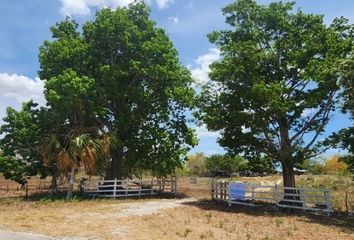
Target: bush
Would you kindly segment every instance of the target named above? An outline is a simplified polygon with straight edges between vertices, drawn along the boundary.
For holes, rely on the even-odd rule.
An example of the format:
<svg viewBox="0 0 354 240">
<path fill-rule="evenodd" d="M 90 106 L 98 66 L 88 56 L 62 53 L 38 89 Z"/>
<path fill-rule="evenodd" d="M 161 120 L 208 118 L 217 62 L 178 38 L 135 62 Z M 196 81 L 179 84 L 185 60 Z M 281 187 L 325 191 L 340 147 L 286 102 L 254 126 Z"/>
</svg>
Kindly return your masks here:
<svg viewBox="0 0 354 240">
<path fill-rule="evenodd" d="M 334 156 L 325 162 L 325 164 L 323 168 L 323 172 L 326 174 L 346 174 L 347 172 L 348 166 L 345 162 L 340 160 L 339 156 Z"/>
<path fill-rule="evenodd" d="M 243 157 L 239 156 L 232 156 L 226 155 L 217 154 L 209 156 L 205 159 L 206 167 L 210 175 L 222 176 L 226 177 L 231 176 L 231 174 L 239 171 L 243 171 L 247 170 L 247 162 Z"/>
<path fill-rule="evenodd" d="M 196 153 L 194 154 L 189 156 L 188 159 L 187 163 L 187 167 L 190 173 L 195 176 L 206 176 L 208 172 L 206 166 L 205 155 L 202 153 Z"/>
<path fill-rule="evenodd" d="M 320 159 L 314 160 L 305 159 L 301 164 L 296 164 L 295 167 L 299 169 L 306 170 L 311 174 L 316 175 L 320 175 L 324 173 L 324 167 L 323 160 Z"/>
</svg>

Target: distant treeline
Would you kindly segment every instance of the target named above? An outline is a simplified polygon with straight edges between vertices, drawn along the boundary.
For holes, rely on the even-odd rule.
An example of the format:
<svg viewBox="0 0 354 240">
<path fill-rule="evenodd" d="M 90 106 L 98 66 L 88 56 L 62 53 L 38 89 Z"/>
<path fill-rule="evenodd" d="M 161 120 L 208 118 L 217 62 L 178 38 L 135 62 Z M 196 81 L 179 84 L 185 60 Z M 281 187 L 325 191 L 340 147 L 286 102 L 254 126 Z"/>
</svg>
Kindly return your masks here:
<svg viewBox="0 0 354 240">
<path fill-rule="evenodd" d="M 184 176 L 217 177 L 246 176 L 261 176 L 273 174 L 279 172 L 278 163 L 265 157 L 246 159 L 239 155 L 233 156 L 226 154 L 216 154 L 209 156 L 207 156 L 202 153 L 196 153 L 189 156 L 182 168 L 177 171 L 177 175 Z M 326 174 L 349 175 L 348 167 L 346 163 L 340 160 L 340 157 L 335 156 L 329 159 L 320 159 L 306 160 L 295 166 L 296 173 L 304 173 L 316 175 Z"/>
</svg>

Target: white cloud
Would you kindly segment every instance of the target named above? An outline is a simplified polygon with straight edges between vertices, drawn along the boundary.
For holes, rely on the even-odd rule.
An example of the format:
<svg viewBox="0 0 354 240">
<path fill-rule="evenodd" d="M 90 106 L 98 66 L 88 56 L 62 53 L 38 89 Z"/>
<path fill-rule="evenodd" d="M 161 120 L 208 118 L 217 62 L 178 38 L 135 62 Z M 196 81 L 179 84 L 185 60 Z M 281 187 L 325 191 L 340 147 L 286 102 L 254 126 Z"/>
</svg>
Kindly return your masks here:
<svg viewBox="0 0 354 240">
<path fill-rule="evenodd" d="M 168 6 L 174 2 L 174 0 L 156 0 L 156 3 L 159 9 L 163 9 L 168 7 Z"/>
<path fill-rule="evenodd" d="M 307 108 L 306 110 L 305 108 L 301 115 L 303 117 L 308 117 L 312 116 L 317 112 L 315 108 Z"/>
<path fill-rule="evenodd" d="M 193 69 L 191 69 L 191 73 L 193 78 L 196 82 L 200 84 L 204 84 L 209 81 L 209 74 L 211 70 L 210 69 L 209 65 L 215 61 L 219 60 L 220 58 L 220 50 L 216 48 L 211 48 L 208 53 L 198 57 L 195 61 L 197 65 L 197 67 Z"/>
<path fill-rule="evenodd" d="M 219 137 L 220 135 L 220 133 L 218 132 L 214 132 L 210 131 L 207 129 L 205 124 L 202 125 L 197 127 L 196 128 L 196 134 L 197 134 L 199 138 L 204 137 Z"/>
<path fill-rule="evenodd" d="M 169 17 L 168 19 L 174 23 L 174 24 L 178 24 L 179 22 L 179 18 L 177 17 Z"/>
<path fill-rule="evenodd" d="M 20 103 L 26 101 L 33 100 L 39 104 L 44 105 L 46 101 L 45 100 L 43 92 L 44 88 L 44 82 L 39 79 L 38 77 L 34 80 L 22 75 L 4 73 L 0 73 L 0 97 L 4 97 L 10 99 L 12 99 Z"/>
<path fill-rule="evenodd" d="M 245 133 L 243 134 L 251 132 L 251 128 L 250 128 L 243 126 L 241 128 L 242 133 Z"/>
<path fill-rule="evenodd" d="M 126 6 L 131 3 L 135 1 L 133 0 L 61 0 L 62 6 L 60 10 L 60 12 L 64 15 L 72 16 L 73 15 L 80 15 L 82 16 L 91 14 L 91 7 L 98 8 L 116 8 L 119 6 L 124 7 L 122 6 Z"/>
<path fill-rule="evenodd" d="M 130 5 L 129 4 L 134 2 L 134 0 L 60 0 L 62 5 L 60 9 L 61 14 L 65 16 L 83 16 L 90 15 L 91 13 L 91 8 L 110 8 L 114 9 L 118 7 L 122 7 Z M 146 3 L 150 5 L 155 1 L 156 5 L 157 4 L 158 9 L 164 9 L 168 7 L 169 5 L 173 3 L 173 0 L 154 0 L 154 1 L 150 0 L 145 0 Z"/>
</svg>

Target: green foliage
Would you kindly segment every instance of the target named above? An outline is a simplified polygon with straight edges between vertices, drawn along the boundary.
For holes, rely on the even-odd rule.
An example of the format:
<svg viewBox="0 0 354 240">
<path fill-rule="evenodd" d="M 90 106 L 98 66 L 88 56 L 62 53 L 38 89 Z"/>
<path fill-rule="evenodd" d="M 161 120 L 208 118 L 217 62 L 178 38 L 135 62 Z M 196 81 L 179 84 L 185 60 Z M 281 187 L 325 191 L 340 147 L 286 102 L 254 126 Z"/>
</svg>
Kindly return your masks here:
<svg viewBox="0 0 354 240">
<path fill-rule="evenodd" d="M 243 158 L 240 156 L 233 156 L 217 154 L 215 154 L 206 158 L 206 164 L 205 162 L 206 167 L 209 172 L 210 173 L 214 175 L 221 175 L 230 176 L 233 172 L 243 171 L 247 170 L 247 161 Z"/>
<path fill-rule="evenodd" d="M 207 175 L 206 160 L 205 160 L 206 158 L 204 154 L 202 153 L 196 153 L 189 156 L 186 164 L 189 171 L 193 176 L 205 176 Z"/>
<path fill-rule="evenodd" d="M 275 166 L 272 160 L 266 157 L 254 157 L 256 158 L 252 158 L 248 159 L 248 166 L 247 170 L 251 171 L 253 173 L 266 173 L 271 174 L 275 172 Z"/>
<path fill-rule="evenodd" d="M 344 77 L 340 80 L 342 81 L 343 91 L 341 95 L 344 101 L 342 108 L 343 113 L 349 113 L 353 122 L 354 118 L 354 67 L 353 69 L 354 63 L 354 54 L 351 53 L 351 57 L 348 61 L 343 61 L 342 67 L 341 69 L 344 75 Z M 331 137 L 331 139 L 327 140 L 328 144 L 336 147 L 338 146 L 346 150 L 350 153 L 348 155 L 341 158 L 341 160 L 345 162 L 348 166 L 348 170 L 352 173 L 354 179 L 354 127 L 349 127 L 341 130 L 338 133 L 334 133 Z M 352 52 L 354 51 L 354 46 Z"/>
<path fill-rule="evenodd" d="M 0 141 L 0 147 L 3 156 L 0 162 L 0 172 L 3 173 L 5 177 L 16 181 L 23 185 L 26 181 L 26 177 L 39 174 L 43 177 L 48 175 L 50 169 L 43 164 L 43 160 L 38 147 L 43 135 L 43 129 L 44 123 L 42 117 L 42 113 L 35 103 L 31 102 L 23 103 L 22 110 L 17 111 L 11 107 L 7 108 L 6 115 L 3 119 L 4 123 L 0 128 L 0 134 L 5 135 Z"/>
<path fill-rule="evenodd" d="M 295 167 L 299 169 L 306 170 L 311 174 L 316 175 L 320 175 L 324 173 L 324 164 L 318 159 L 312 160 L 306 159 L 300 164 L 296 164 Z"/>
<path fill-rule="evenodd" d="M 26 177 L 26 164 L 23 162 L 17 159 L 10 157 L 8 157 L 0 156 L 0 171 L 6 179 L 9 179 L 17 182 L 23 185 L 27 182 Z"/>
<path fill-rule="evenodd" d="M 350 128 L 345 128 L 341 130 L 337 133 L 333 133 L 326 141 L 325 144 L 326 144 L 333 147 L 339 147 L 345 149 L 350 153 L 345 156 L 341 157 L 340 160 L 345 162 L 348 166 L 348 171 L 352 173 L 352 174 L 354 178 L 354 127 L 348 127 Z"/>
<path fill-rule="evenodd" d="M 244 153 L 247 158 L 264 155 L 281 162 L 285 171 L 284 185 L 289 186 L 295 186 L 294 174 L 292 170 L 294 163 L 301 162 L 305 159 L 315 156 L 323 150 L 318 140 L 330 119 L 330 114 L 335 108 L 337 101 L 336 95 L 339 89 L 339 80 L 343 75 L 339 70 L 342 64 L 348 57 L 353 45 L 353 28 L 345 18 L 335 19 L 331 25 L 327 26 L 323 20 L 323 16 L 305 13 L 301 11 L 293 11 L 294 3 L 283 2 L 272 3 L 267 6 L 259 5 L 253 0 L 238 0 L 222 9 L 230 28 L 209 34 L 209 40 L 220 48 L 222 60 L 212 63 L 210 76 L 212 81 L 205 86 L 201 94 L 199 118 L 206 124 L 209 130 L 223 132 L 218 142 L 232 154 Z"/>
<path fill-rule="evenodd" d="M 149 9 L 142 3 L 137 3 L 116 10 L 104 9 L 98 12 L 95 19 L 84 23 L 81 30 L 75 21 L 68 19 L 51 28 L 53 40 L 44 42 L 40 49 L 39 59 L 40 63 L 39 77 L 47 80 L 45 93 L 49 105 L 58 116 L 56 134 L 74 132 L 73 137 L 88 133 L 93 138 L 97 138 L 97 134 L 104 133 L 110 137 L 110 145 L 111 167 L 108 172 L 108 178 L 119 178 L 148 170 L 159 176 L 173 173 L 177 167 L 181 166 L 189 149 L 197 143 L 193 130 L 187 127 L 186 111 L 194 107 L 194 91 L 191 86 L 192 80 L 189 71 L 179 63 L 177 52 L 163 29 L 157 28 L 155 23 L 149 19 Z"/>
</svg>

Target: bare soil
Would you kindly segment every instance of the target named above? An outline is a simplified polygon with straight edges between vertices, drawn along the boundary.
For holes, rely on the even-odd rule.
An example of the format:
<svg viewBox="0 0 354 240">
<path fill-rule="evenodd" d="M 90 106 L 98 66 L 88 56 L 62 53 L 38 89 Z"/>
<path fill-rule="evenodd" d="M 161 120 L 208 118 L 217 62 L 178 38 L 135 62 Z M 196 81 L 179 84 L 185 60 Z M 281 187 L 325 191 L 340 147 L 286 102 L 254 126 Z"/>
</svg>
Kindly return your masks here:
<svg viewBox="0 0 354 240">
<path fill-rule="evenodd" d="M 90 200 L 78 202 L 65 202 L 61 201 L 48 203 L 17 201 L 0 201 L 0 229 L 8 231 L 27 232 L 53 237 L 57 239 L 126 239 L 229 239 L 339 239 L 354 240 L 354 219 L 342 218 L 310 214 L 293 214 L 278 212 L 267 209 L 255 209 L 236 206 L 230 207 L 207 200 L 189 198 L 181 199 L 140 199 L 117 200 Z"/>
</svg>

